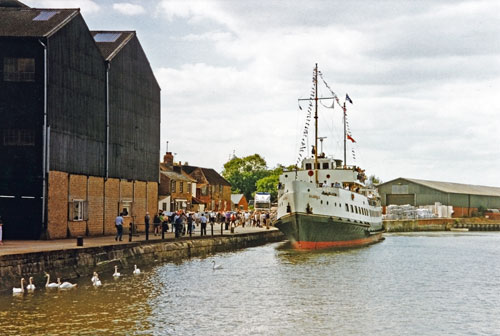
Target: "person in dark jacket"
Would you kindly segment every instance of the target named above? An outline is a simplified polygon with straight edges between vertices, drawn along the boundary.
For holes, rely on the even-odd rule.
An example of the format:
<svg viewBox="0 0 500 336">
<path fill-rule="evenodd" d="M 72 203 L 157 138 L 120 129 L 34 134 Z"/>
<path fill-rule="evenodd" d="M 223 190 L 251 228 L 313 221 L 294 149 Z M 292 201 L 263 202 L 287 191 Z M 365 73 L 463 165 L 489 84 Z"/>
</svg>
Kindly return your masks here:
<svg viewBox="0 0 500 336">
<path fill-rule="evenodd" d="M 157 234 L 157 230 L 158 232 L 157 227 L 159 230 L 160 223 L 161 225 L 161 220 L 159 214 L 155 214 L 155 216 L 153 220 L 154 229 L 154 233 L 155 237 Z"/>
</svg>

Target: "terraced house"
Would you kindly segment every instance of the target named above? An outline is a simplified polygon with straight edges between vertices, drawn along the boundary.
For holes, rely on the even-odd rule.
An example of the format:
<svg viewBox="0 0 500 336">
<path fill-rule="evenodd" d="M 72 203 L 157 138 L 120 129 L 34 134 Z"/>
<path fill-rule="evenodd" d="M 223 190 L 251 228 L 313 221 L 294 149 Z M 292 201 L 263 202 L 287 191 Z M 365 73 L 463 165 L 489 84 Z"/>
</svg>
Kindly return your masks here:
<svg viewBox="0 0 500 336">
<path fill-rule="evenodd" d="M 125 212 L 126 223 L 143 217 L 146 211 L 157 212 L 158 183 L 159 179 L 158 161 L 160 129 L 160 89 L 135 31 L 90 31 L 78 9 L 44 9 L 30 8 L 17 1 L 0 0 L 0 114 L 3 118 L 0 126 L 0 214 L 4 221 L 5 238 L 37 239 L 42 238 L 60 238 L 81 235 L 102 235 L 114 232 L 114 219 L 119 212 Z"/>
</svg>

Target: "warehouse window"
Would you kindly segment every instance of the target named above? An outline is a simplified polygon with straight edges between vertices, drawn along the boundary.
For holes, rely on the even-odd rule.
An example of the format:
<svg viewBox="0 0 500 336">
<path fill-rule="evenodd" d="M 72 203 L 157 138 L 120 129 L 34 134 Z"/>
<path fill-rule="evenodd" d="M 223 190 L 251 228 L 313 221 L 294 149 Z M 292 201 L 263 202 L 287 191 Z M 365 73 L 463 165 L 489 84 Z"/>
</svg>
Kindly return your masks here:
<svg viewBox="0 0 500 336">
<path fill-rule="evenodd" d="M 35 62 L 34 58 L 20 58 L 4 57 L 3 62 L 3 81 L 24 82 L 31 82 L 35 81 Z"/>
<path fill-rule="evenodd" d="M 67 218 L 71 221 L 83 221 L 88 219 L 88 204 L 86 201 L 82 200 L 74 200 L 70 202 L 69 203 L 69 218 Z"/>
<path fill-rule="evenodd" d="M 132 201 L 121 201 L 119 204 L 119 213 L 124 217 L 128 217 L 132 216 Z"/>
<path fill-rule="evenodd" d="M 35 138 L 33 130 L 25 129 L 5 129 L 3 132 L 3 146 L 35 146 Z"/>
</svg>

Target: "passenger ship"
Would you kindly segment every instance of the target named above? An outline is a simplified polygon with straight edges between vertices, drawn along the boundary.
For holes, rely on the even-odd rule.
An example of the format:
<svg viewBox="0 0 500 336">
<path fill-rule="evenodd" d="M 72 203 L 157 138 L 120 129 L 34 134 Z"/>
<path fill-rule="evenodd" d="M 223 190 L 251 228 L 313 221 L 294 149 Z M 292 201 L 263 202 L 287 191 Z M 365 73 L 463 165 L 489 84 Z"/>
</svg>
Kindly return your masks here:
<svg viewBox="0 0 500 336">
<path fill-rule="evenodd" d="M 375 189 L 365 187 L 364 182 L 366 178 L 364 171 L 358 167 L 345 165 L 346 157 L 345 150 L 346 146 L 345 142 L 347 137 L 345 123 L 346 106 L 344 101 L 344 161 L 326 157 L 324 153 L 318 154 L 317 108 L 318 100 L 332 98 L 317 98 L 317 89 L 318 69 L 316 64 L 314 78 L 316 97 L 312 98 L 315 102 L 315 144 L 313 148 L 314 157 L 304 159 L 301 164 L 296 170 L 284 172 L 279 178 L 278 193 L 278 209 L 276 226 L 283 232 L 296 249 L 313 249 L 350 247 L 366 245 L 380 241 L 383 233 L 381 202 Z"/>
</svg>

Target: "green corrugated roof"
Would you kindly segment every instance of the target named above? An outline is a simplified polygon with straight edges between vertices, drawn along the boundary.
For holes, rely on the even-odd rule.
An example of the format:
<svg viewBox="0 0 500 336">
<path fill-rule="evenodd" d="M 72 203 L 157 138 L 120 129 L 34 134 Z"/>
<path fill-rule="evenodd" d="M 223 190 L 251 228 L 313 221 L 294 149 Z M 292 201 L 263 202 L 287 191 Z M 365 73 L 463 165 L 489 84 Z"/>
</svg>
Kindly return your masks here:
<svg viewBox="0 0 500 336">
<path fill-rule="evenodd" d="M 401 177 L 399 179 L 405 180 L 431 188 L 444 192 L 448 193 L 465 194 L 477 195 L 490 196 L 500 196 L 500 187 L 495 187 L 465 184 L 448 182 L 434 181 L 406 178 Z M 381 184 L 382 185 L 389 184 L 397 179 Z"/>
</svg>

